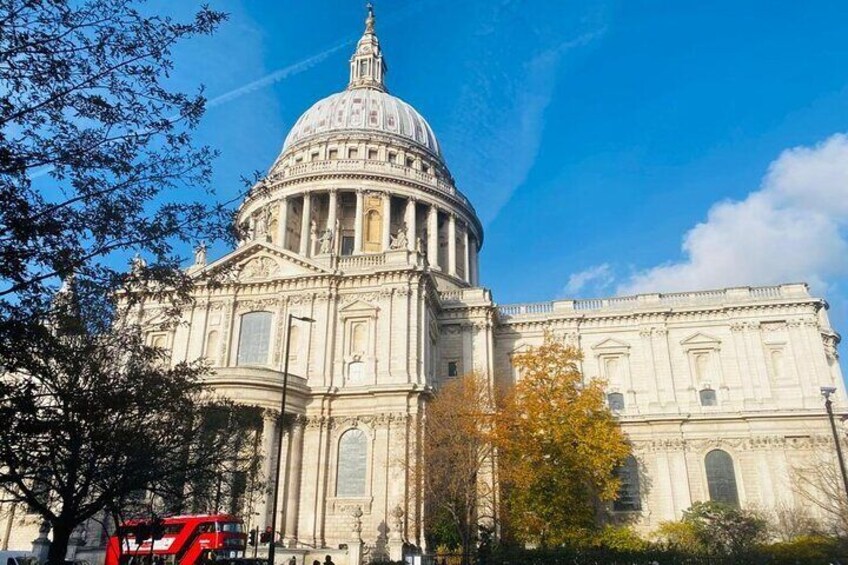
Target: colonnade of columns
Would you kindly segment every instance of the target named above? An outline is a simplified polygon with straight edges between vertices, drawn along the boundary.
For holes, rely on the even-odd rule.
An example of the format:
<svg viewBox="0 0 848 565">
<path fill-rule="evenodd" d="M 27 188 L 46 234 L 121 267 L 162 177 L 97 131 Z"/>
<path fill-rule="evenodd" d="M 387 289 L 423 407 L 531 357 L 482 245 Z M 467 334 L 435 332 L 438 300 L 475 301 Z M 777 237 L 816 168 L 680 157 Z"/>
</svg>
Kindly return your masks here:
<svg viewBox="0 0 848 565">
<path fill-rule="evenodd" d="M 262 441 L 264 457 L 262 468 L 262 474 L 267 488 L 258 499 L 257 518 L 256 525 L 262 532 L 270 525 L 273 501 L 274 473 L 277 469 L 276 460 L 277 442 L 281 440 L 278 434 L 282 433 L 283 448 L 280 469 L 280 490 L 277 494 L 277 505 L 278 513 L 276 521 L 276 528 L 287 545 L 291 546 L 297 539 L 297 522 L 300 498 L 300 484 L 302 460 L 304 423 L 299 418 L 287 429 L 279 430 L 279 412 L 272 410 L 266 410 L 263 417 Z"/>
<path fill-rule="evenodd" d="M 406 249 L 411 252 L 419 251 L 425 253 L 430 266 L 473 285 L 478 285 L 478 241 L 467 223 L 450 210 L 440 209 L 437 205 L 420 201 L 409 197 L 395 197 L 383 191 L 380 195 L 381 205 L 381 227 L 380 248 L 384 251 L 391 249 L 393 235 L 392 198 L 406 198 L 406 203 L 403 213 L 403 222 L 406 227 Z M 327 191 L 303 192 L 300 214 L 299 241 L 296 249 L 290 249 L 306 257 L 322 254 L 315 247 L 317 243 L 316 238 L 320 238 L 329 229 L 334 242 L 341 235 L 336 233 L 339 217 L 339 190 Z M 358 188 L 355 192 L 355 213 L 353 225 L 353 254 L 363 253 L 365 233 L 365 191 Z M 291 217 L 290 202 L 293 197 L 284 197 L 277 202 L 277 230 L 274 240 L 287 249 L 287 228 Z M 320 194 L 328 194 L 328 207 L 325 225 L 313 227 L 315 205 L 314 198 Z M 445 257 L 440 257 L 440 228 L 447 247 Z M 418 207 L 423 203 L 426 208 L 426 217 L 419 218 Z M 423 222 L 423 237 L 419 244 L 419 222 Z M 459 257 L 458 240 L 463 248 Z M 440 223 L 440 215 L 445 219 Z"/>
</svg>

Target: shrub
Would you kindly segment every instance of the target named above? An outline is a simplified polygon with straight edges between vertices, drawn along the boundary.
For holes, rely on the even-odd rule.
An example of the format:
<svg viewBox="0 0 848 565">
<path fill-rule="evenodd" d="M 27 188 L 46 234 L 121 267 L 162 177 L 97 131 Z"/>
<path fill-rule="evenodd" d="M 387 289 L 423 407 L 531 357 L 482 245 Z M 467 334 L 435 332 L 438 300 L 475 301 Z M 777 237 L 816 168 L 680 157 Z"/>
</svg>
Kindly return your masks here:
<svg viewBox="0 0 848 565">
<path fill-rule="evenodd" d="M 750 553 L 767 540 L 767 521 L 753 512 L 739 509 L 725 504 L 713 502 L 696 502 L 683 514 L 683 522 L 693 527 L 696 538 L 708 554 L 737 556 Z"/>
</svg>

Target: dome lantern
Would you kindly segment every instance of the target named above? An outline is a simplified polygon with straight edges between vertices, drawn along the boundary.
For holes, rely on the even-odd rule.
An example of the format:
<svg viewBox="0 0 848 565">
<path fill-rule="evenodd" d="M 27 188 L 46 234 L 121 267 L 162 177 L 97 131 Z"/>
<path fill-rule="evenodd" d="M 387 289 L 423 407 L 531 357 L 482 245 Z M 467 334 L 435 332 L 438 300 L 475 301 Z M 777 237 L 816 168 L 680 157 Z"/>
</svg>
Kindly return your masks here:
<svg viewBox="0 0 848 565">
<path fill-rule="evenodd" d="M 368 13 L 365 24 L 365 30 L 350 61 L 350 78 L 348 90 L 367 88 L 386 92 L 384 81 L 387 68 L 384 62 L 378 39 L 375 32 L 375 19 L 372 5 L 368 3 L 367 7 Z"/>
</svg>

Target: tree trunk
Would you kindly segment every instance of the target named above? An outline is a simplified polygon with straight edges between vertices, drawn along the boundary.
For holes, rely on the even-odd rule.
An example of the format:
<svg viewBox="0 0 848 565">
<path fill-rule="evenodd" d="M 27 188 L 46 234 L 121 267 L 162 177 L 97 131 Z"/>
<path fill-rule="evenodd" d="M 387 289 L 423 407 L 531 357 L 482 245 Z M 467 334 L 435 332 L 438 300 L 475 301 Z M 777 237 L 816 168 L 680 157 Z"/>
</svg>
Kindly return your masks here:
<svg viewBox="0 0 848 565">
<path fill-rule="evenodd" d="M 52 524 L 52 539 L 48 554 L 48 565 L 63 565 L 66 557 L 69 541 L 75 526 L 74 524 L 70 524 L 63 521 L 57 521 Z"/>
</svg>

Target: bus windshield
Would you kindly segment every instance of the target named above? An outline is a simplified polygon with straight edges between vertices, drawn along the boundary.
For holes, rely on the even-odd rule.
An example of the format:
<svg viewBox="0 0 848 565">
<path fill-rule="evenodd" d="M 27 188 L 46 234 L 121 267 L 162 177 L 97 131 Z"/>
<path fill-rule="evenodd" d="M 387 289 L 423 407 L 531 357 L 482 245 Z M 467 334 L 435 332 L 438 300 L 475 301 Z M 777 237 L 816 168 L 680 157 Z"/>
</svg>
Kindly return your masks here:
<svg viewBox="0 0 848 565">
<path fill-rule="evenodd" d="M 229 523 L 217 523 L 217 531 L 221 532 L 236 533 L 244 533 L 244 526 L 240 523 L 231 522 Z"/>
</svg>

